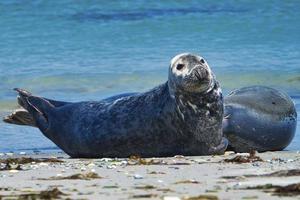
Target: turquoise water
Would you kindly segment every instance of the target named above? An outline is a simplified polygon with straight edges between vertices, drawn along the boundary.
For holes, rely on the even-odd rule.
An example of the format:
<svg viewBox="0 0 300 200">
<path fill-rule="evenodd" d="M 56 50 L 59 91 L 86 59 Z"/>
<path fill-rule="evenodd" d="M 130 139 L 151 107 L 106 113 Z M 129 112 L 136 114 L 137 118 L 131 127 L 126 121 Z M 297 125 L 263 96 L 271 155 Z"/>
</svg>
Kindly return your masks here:
<svg viewBox="0 0 300 200">
<path fill-rule="evenodd" d="M 166 80 L 169 61 L 174 55 L 183 52 L 195 52 L 205 57 L 215 73 L 222 86 L 224 93 L 236 88 L 252 85 L 267 85 L 283 90 L 293 97 L 299 114 L 300 108 L 300 1 L 292 1 L 229 1 L 220 2 L 216 1 L 115 1 L 74 1 L 68 0 L 52 1 L 30 0 L 18 1 L 0 1 L 0 114 L 1 118 L 15 107 L 15 94 L 11 89 L 15 87 L 25 88 L 41 96 L 68 101 L 95 100 L 122 92 L 145 91 Z M 0 121 L 0 151 L 41 150 L 57 148 L 37 130 L 32 128 L 5 124 Z M 296 136 L 288 150 L 300 150 L 300 122 L 299 122 Z"/>
</svg>

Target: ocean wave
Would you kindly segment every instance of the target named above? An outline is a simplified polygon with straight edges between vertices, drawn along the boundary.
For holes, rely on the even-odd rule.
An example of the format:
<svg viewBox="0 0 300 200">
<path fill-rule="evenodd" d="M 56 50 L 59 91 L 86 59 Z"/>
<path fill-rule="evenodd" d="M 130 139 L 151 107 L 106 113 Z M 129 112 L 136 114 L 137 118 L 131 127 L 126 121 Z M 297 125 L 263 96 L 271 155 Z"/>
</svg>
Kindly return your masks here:
<svg viewBox="0 0 300 200">
<path fill-rule="evenodd" d="M 76 13 L 76 14 L 72 15 L 72 19 L 80 21 L 117 21 L 115 20 L 122 21 L 128 21 L 143 20 L 149 18 L 159 17 L 164 16 L 175 16 L 191 14 L 203 13 L 207 14 L 222 13 L 238 13 L 247 12 L 249 9 L 239 9 L 231 7 L 224 8 L 220 7 L 206 7 L 208 8 L 202 7 L 204 8 L 173 8 L 157 9 L 135 10 L 123 10 L 111 11 L 109 14 L 106 10 L 106 13 L 99 9 L 90 9 Z"/>
</svg>

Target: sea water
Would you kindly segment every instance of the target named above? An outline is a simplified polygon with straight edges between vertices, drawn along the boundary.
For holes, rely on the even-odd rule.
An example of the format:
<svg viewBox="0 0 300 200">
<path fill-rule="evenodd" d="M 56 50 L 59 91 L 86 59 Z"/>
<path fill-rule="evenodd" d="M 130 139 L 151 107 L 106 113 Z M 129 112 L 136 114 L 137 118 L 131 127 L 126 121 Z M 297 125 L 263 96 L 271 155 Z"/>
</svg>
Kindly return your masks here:
<svg viewBox="0 0 300 200">
<path fill-rule="evenodd" d="M 193 52 L 201 55 L 207 60 L 220 82 L 225 94 L 236 88 L 253 85 L 267 85 L 284 91 L 292 97 L 299 114 L 300 107 L 300 1 L 261 1 L 245 0 L 211 1 L 207 0 L 197 1 L 149 1 L 145 0 L 129 1 L 84 1 L 62 0 L 57 1 L 27 0 L 2 0 L 0 4 L 0 118 L 4 116 L 16 107 L 16 93 L 11 89 L 17 87 L 25 88 L 37 95 L 64 101 L 98 100 L 119 93 L 145 91 L 167 80 L 169 61 L 174 55 L 184 52 Z M 0 121 L 0 151 L 49 150 L 58 148 L 35 128 L 5 124 Z M 296 135 L 288 150 L 300 150 L 300 123 L 298 118 L 298 127 Z"/>
</svg>

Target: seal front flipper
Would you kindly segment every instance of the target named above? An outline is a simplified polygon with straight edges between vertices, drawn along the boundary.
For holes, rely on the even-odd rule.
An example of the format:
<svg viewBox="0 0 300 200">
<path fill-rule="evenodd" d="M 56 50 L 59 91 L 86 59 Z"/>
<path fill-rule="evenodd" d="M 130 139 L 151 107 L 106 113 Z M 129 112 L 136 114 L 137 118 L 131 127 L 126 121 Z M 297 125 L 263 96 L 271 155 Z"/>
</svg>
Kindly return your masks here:
<svg viewBox="0 0 300 200">
<path fill-rule="evenodd" d="M 223 155 L 228 145 L 228 140 L 226 138 L 222 137 L 221 143 L 217 146 L 216 147 L 212 147 L 209 149 L 209 153 L 213 155 Z"/>
</svg>

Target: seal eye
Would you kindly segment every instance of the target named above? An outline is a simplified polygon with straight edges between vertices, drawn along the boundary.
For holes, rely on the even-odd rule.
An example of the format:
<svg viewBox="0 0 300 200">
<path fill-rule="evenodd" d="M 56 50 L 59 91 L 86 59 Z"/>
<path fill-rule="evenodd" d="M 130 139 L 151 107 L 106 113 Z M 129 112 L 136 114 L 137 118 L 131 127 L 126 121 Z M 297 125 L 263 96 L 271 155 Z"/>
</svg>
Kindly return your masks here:
<svg viewBox="0 0 300 200">
<path fill-rule="evenodd" d="M 204 61 L 206 60 L 202 59 L 199 61 L 204 64 L 206 62 Z"/>
<path fill-rule="evenodd" d="M 185 65 L 183 64 L 177 64 L 176 69 L 178 70 L 182 70 L 183 69 Z"/>
</svg>

